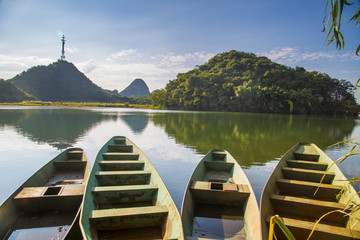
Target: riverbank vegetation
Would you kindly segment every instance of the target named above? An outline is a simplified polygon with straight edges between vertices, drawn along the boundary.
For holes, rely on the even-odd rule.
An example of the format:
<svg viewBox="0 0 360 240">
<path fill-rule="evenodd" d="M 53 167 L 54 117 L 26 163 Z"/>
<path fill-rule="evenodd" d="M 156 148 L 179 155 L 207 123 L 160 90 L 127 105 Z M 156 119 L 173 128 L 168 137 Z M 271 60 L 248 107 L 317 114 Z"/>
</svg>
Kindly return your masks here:
<svg viewBox="0 0 360 240">
<path fill-rule="evenodd" d="M 341 115 L 348 115 L 357 116 L 359 109 L 354 96 L 354 87 L 349 81 L 335 79 L 325 74 L 313 71 L 309 72 L 300 67 L 293 68 L 273 62 L 265 57 L 259 57 L 254 54 L 232 50 L 232 51 L 216 55 L 206 63 L 186 73 L 178 74 L 177 78 L 169 82 L 164 89 L 158 90 L 151 94 L 152 104 L 156 106 L 171 109 L 246 112 L 273 113 Z"/>
</svg>

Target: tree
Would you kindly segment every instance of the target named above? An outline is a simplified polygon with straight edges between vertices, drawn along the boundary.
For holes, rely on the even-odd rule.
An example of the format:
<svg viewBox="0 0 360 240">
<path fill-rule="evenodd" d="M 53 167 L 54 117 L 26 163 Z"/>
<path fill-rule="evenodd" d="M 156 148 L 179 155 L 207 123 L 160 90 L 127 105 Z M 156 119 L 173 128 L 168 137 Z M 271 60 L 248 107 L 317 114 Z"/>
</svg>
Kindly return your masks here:
<svg viewBox="0 0 360 240">
<path fill-rule="evenodd" d="M 344 48 L 345 41 L 341 31 L 342 15 L 344 7 L 353 5 L 355 3 L 352 3 L 347 0 L 328 0 L 325 9 L 325 14 L 323 22 L 324 26 L 324 31 L 329 30 L 326 39 L 328 45 L 335 41 L 337 50 L 340 50 Z M 360 7 L 358 7 L 354 14 L 348 22 L 348 23 L 354 21 L 356 24 L 356 26 L 360 26 Z M 359 55 L 360 49 L 360 43 L 355 51 L 356 55 Z"/>
</svg>

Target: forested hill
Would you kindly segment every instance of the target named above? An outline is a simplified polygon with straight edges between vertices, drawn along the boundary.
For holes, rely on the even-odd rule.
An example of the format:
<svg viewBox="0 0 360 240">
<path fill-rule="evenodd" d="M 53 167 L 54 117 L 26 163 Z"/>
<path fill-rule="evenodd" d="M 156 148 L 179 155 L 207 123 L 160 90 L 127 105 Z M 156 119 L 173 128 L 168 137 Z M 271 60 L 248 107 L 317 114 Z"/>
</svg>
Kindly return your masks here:
<svg viewBox="0 0 360 240">
<path fill-rule="evenodd" d="M 339 115 L 357 115 L 358 109 L 354 95 L 354 86 L 348 81 L 331 78 L 326 74 L 315 72 L 308 72 L 303 68 L 299 67 L 293 68 L 273 62 L 265 57 L 259 57 L 254 54 L 232 50 L 232 51 L 216 55 L 206 63 L 186 73 L 178 74 L 177 78 L 169 82 L 164 89 L 156 91 L 151 94 L 153 105 L 171 109 L 196 110 L 227 111 L 274 113 L 316 114 Z"/>
<path fill-rule="evenodd" d="M 26 93 L 22 90 L 20 89 L 12 83 L 8 81 L 4 81 L 3 79 L 0 79 L 0 102 L 8 102 L 6 103 L 15 102 L 20 102 L 25 101 L 38 100 L 37 98 Z"/>
<path fill-rule="evenodd" d="M 86 102 L 133 102 L 133 100 L 127 97 L 109 93 L 95 84 L 82 73 L 70 62 L 60 60 L 47 66 L 39 66 L 33 67 L 17 75 L 13 78 L 9 80 L 23 90 L 43 101 L 63 101 Z"/>
</svg>

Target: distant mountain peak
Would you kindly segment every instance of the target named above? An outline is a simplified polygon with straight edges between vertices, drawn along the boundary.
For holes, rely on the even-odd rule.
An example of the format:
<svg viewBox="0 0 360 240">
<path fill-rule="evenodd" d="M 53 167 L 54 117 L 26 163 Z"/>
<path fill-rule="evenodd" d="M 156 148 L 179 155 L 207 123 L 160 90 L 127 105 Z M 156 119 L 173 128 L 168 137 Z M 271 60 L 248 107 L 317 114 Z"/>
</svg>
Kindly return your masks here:
<svg viewBox="0 0 360 240">
<path fill-rule="evenodd" d="M 130 96 L 136 97 L 141 96 L 146 96 L 150 94 L 149 88 L 148 87 L 144 80 L 137 78 L 127 87 L 122 91 L 121 90 L 120 95 L 131 97 Z"/>
</svg>

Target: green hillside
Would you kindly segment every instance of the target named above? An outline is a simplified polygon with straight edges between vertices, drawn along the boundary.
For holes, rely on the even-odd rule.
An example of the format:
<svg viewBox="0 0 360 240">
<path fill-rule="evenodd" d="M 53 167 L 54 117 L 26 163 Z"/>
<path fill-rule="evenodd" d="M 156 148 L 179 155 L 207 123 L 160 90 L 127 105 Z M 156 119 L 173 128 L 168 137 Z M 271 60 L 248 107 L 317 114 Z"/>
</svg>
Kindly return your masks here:
<svg viewBox="0 0 360 240">
<path fill-rule="evenodd" d="M 135 79 L 131 84 L 122 91 L 121 90 L 120 95 L 131 97 L 140 97 L 149 95 L 150 93 L 149 89 L 145 82 L 141 79 Z"/>
<path fill-rule="evenodd" d="M 309 72 L 300 67 L 293 68 L 273 62 L 265 57 L 257 57 L 256 54 L 232 51 L 216 55 L 206 63 L 186 73 L 178 74 L 177 78 L 169 82 L 164 89 L 156 91 L 150 95 L 153 105 L 169 109 L 198 110 L 225 111 L 272 113 L 321 114 L 334 115 L 357 115 L 358 109 L 354 95 L 354 86 L 348 81 L 331 78 L 326 74 L 315 72 Z"/>
<path fill-rule="evenodd" d="M 111 94 L 95 84 L 82 73 L 70 62 L 60 60 L 47 66 L 39 66 L 33 67 L 9 80 L 28 93 L 33 95 L 43 101 L 60 101 L 83 102 L 128 102 L 133 103 L 133 100 L 129 98 Z"/>
<path fill-rule="evenodd" d="M 12 83 L 8 81 L 4 81 L 3 79 L 0 79 L 0 102 L 5 103 L 19 102 L 26 101 L 38 100 L 36 97 L 32 96 L 20 89 Z"/>
</svg>

